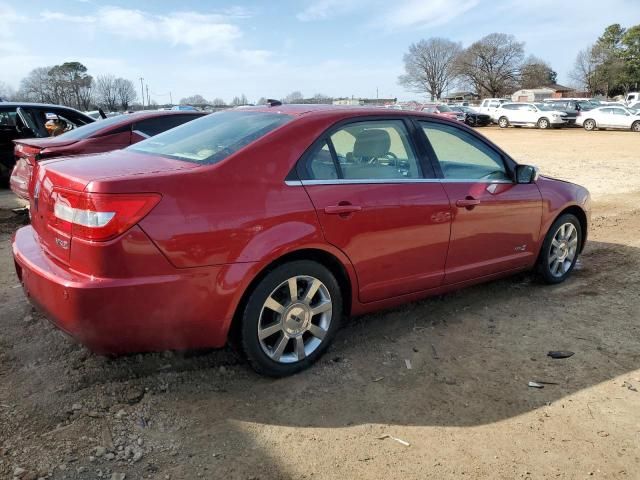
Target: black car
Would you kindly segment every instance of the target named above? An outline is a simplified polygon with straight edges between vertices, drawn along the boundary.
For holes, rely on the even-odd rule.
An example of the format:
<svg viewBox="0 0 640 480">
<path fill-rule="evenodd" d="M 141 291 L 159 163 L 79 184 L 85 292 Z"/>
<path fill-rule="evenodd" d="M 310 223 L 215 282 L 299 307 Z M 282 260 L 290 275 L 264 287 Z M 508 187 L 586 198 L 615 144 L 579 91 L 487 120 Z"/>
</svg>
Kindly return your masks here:
<svg viewBox="0 0 640 480">
<path fill-rule="evenodd" d="M 457 112 L 461 112 L 465 114 L 464 123 L 470 126 L 475 127 L 480 127 L 489 125 L 491 122 L 491 118 L 489 115 L 476 112 L 476 111 L 469 107 L 465 106 L 451 106 L 450 109 Z"/>
<path fill-rule="evenodd" d="M 587 111 L 594 108 L 594 104 L 588 101 L 568 99 L 555 99 L 545 101 L 544 104 L 552 107 L 556 110 L 567 113 L 567 125 L 575 125 L 577 115 L 582 111 Z"/>
<path fill-rule="evenodd" d="M 51 136 L 54 132 L 47 126 L 47 122 L 54 122 L 57 128 L 66 131 L 94 122 L 94 119 L 72 108 L 55 105 L 14 102 L 0 102 L 0 183 L 6 183 L 15 164 L 13 140 L 28 138 L 42 138 Z"/>
</svg>

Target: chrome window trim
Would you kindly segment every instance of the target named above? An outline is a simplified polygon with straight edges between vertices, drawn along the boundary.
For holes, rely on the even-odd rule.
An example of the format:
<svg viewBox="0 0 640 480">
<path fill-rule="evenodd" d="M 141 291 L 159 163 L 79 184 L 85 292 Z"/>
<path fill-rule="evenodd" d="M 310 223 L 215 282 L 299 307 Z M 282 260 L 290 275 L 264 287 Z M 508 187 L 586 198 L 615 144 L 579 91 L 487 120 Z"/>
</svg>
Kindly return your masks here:
<svg viewBox="0 0 640 480">
<path fill-rule="evenodd" d="M 305 180 L 285 181 L 286 186 L 303 186 L 326 185 L 357 184 L 394 184 L 417 183 L 471 183 L 494 184 L 514 184 L 514 181 L 504 180 L 493 180 L 471 179 L 435 179 L 372 179 L 368 180 L 364 179 L 341 179 L 319 180 Z"/>
<path fill-rule="evenodd" d="M 136 129 L 137 130 L 133 130 L 132 132 L 137 134 L 141 136 L 146 139 L 151 137 L 150 135 L 146 134 L 146 133 Z"/>
</svg>

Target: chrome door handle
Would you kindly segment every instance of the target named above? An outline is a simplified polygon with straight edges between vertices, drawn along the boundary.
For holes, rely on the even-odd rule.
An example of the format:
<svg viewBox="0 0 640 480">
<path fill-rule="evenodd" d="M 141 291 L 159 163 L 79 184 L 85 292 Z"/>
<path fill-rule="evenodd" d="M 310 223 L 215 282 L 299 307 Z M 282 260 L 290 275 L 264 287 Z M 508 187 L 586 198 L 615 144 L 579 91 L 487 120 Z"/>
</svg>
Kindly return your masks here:
<svg viewBox="0 0 640 480">
<path fill-rule="evenodd" d="M 470 196 L 468 196 L 464 199 L 461 199 L 456 201 L 456 206 L 459 207 L 463 207 L 469 209 L 473 209 L 473 208 L 481 203 L 481 201 Z"/>
<path fill-rule="evenodd" d="M 332 214 L 343 215 L 352 213 L 357 212 L 362 210 L 363 207 L 349 204 L 342 204 L 344 205 L 339 204 L 340 205 L 327 206 L 323 211 L 327 214 Z"/>
</svg>

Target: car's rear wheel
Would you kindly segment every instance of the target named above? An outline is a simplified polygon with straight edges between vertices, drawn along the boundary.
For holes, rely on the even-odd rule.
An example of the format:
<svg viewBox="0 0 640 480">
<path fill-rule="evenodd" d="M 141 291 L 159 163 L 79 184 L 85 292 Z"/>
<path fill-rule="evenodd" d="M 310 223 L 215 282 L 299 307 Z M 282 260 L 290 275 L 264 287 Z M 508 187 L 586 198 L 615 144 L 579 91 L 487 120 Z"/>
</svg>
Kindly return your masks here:
<svg viewBox="0 0 640 480">
<path fill-rule="evenodd" d="M 582 227 L 577 217 L 572 214 L 564 214 L 555 221 L 546 235 L 538 261 L 537 269 L 540 276 L 543 281 L 550 284 L 555 284 L 564 281 L 570 274 L 574 267 L 581 249 L 582 235 Z"/>
<path fill-rule="evenodd" d="M 500 128 L 507 128 L 509 125 L 509 121 L 506 117 L 502 116 L 504 117 L 500 117 L 498 121 L 498 124 Z"/>
<path fill-rule="evenodd" d="M 636 121 L 632 124 L 631 129 L 632 131 L 636 132 L 640 132 L 640 121 Z"/>
<path fill-rule="evenodd" d="M 249 297 L 242 315 L 241 336 L 243 350 L 253 368 L 258 372 L 269 376 L 280 377 L 297 373 L 314 363 L 330 344 L 340 323 L 343 312 L 342 307 L 342 296 L 337 280 L 331 272 L 319 263 L 302 260 L 284 264 L 272 270 L 258 283 Z"/>
<path fill-rule="evenodd" d="M 550 127 L 550 123 L 548 119 L 543 117 L 544 118 L 540 118 L 537 123 L 538 128 L 543 129 L 547 129 Z"/>
<path fill-rule="evenodd" d="M 591 119 L 588 119 L 583 122 L 583 128 L 588 131 L 592 131 L 595 130 L 596 126 L 596 124 L 595 120 Z"/>
</svg>

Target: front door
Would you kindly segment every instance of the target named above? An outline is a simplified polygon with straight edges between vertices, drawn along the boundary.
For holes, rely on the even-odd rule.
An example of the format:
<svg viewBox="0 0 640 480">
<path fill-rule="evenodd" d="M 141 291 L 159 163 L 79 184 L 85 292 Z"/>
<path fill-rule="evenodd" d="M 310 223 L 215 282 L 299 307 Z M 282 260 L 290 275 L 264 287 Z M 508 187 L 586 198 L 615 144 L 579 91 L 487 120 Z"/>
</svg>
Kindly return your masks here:
<svg viewBox="0 0 640 480">
<path fill-rule="evenodd" d="M 355 267 L 359 285 L 358 297 L 361 302 L 370 302 L 437 287 L 442 284 L 450 231 L 450 207 L 448 198 L 441 183 L 434 178 L 426 179 L 408 131 L 408 124 L 399 119 L 352 122 L 335 129 L 320 140 L 298 165 L 298 174 L 316 209 L 326 240 L 345 253 Z"/>
<path fill-rule="evenodd" d="M 501 154 L 480 138 L 456 126 L 428 121 L 421 122 L 422 128 L 433 150 L 445 190 L 450 200 L 452 209 L 452 225 L 450 245 L 445 270 L 445 283 L 451 284 L 531 265 L 535 262 L 542 215 L 542 199 L 536 184 L 516 184 L 511 178 Z"/>
</svg>

